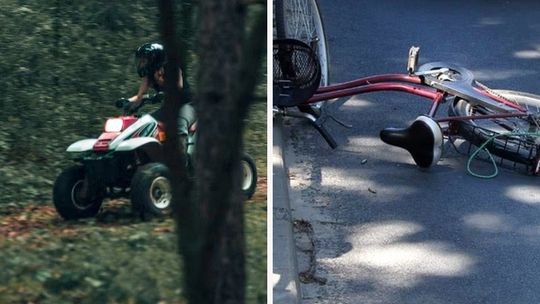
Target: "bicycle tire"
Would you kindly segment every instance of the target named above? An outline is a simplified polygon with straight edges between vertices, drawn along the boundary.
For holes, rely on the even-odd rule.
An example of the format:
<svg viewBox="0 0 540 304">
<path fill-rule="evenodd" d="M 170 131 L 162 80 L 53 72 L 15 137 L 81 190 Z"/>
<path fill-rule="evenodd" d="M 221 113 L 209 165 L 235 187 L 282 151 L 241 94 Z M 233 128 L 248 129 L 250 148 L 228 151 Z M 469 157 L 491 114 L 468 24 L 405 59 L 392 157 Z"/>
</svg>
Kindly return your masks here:
<svg viewBox="0 0 540 304">
<path fill-rule="evenodd" d="M 299 108 L 303 106 L 310 108 L 305 102 L 311 98 L 319 86 L 321 73 L 319 64 L 315 54 L 311 48 L 301 41 L 294 39 L 279 39 L 273 41 L 273 88 L 277 89 L 277 94 L 285 93 L 288 97 L 275 99 L 273 102 L 274 106 L 283 107 L 298 106 Z"/>
<path fill-rule="evenodd" d="M 315 52 L 319 60 L 319 64 L 321 68 L 321 75 L 320 86 L 325 86 L 329 85 L 329 63 L 328 46 L 319 6 L 317 0 L 274 0 L 274 16 L 275 34 L 277 39 L 293 38 L 301 41 L 311 46 L 313 41 L 317 41 Z M 318 117 L 320 116 L 320 108 L 324 102 L 320 102 L 312 105 L 302 105 L 298 106 L 300 111 Z M 310 21 L 304 22 L 300 25 L 300 15 L 306 15 Z M 308 23 L 312 27 L 311 30 L 307 28 Z M 303 8 L 295 10 L 294 7 Z"/>
<path fill-rule="evenodd" d="M 538 159 L 537 145 L 540 144 L 537 136 L 528 135 L 520 136 L 506 133 L 512 132 L 521 133 L 536 132 L 540 132 L 540 127 L 531 120 L 526 118 L 511 117 L 510 118 L 485 119 L 457 121 L 457 130 L 458 134 L 475 146 L 479 146 L 491 139 L 490 143 L 486 145 L 486 149 L 491 153 L 501 158 L 529 166 L 535 166 Z M 503 90 L 491 90 L 496 94 L 515 102 L 533 114 L 540 114 L 540 96 L 522 92 Z M 462 98 L 457 98 L 449 105 L 449 116 L 469 116 L 491 114 L 496 114 L 497 112 L 477 104 L 474 104 Z"/>
<path fill-rule="evenodd" d="M 316 0 L 274 0 L 274 12 L 275 34 L 277 39 L 293 38 L 301 41 L 312 47 L 312 42 L 317 41 L 315 50 L 321 66 L 321 85 L 326 87 L 329 83 L 329 64 L 328 45 L 318 3 Z M 304 18 L 303 22 L 298 21 Z"/>
</svg>

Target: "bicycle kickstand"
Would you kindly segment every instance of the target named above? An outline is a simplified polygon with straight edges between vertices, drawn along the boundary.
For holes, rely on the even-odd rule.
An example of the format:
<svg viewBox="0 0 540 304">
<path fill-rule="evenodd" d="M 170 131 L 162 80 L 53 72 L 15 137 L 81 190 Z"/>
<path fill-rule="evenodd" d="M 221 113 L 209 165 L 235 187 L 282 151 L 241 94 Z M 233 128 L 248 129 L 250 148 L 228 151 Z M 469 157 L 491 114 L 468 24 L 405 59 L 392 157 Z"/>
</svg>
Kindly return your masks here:
<svg viewBox="0 0 540 304">
<path fill-rule="evenodd" d="M 277 111 L 282 115 L 286 116 L 299 118 L 303 118 L 309 121 L 314 128 L 318 131 L 332 149 L 334 149 L 338 146 L 335 140 L 332 136 L 326 129 L 323 125 L 326 119 L 325 117 L 321 120 L 322 115 L 318 118 L 317 118 L 311 114 L 302 112 L 289 112 L 284 109 L 281 109 Z"/>
<path fill-rule="evenodd" d="M 320 108 L 320 114 L 318 120 L 322 120 L 321 124 L 325 122 L 328 118 L 332 119 L 333 121 L 342 126 L 349 129 L 353 127 L 353 125 L 345 123 L 344 121 L 340 120 L 330 113 L 327 109 L 327 103 L 323 103 L 323 104 Z"/>
</svg>

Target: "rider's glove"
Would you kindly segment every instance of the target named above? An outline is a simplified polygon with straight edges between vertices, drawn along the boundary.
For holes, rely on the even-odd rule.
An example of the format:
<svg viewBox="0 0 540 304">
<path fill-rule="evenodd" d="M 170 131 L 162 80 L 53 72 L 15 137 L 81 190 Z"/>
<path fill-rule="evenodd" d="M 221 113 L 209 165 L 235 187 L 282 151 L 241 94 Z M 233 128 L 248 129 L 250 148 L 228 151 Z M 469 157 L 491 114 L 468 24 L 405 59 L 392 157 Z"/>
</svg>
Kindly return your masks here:
<svg viewBox="0 0 540 304">
<path fill-rule="evenodd" d="M 117 100 L 116 99 L 115 106 L 118 108 L 124 108 L 124 105 L 129 102 L 129 99 L 125 98 L 121 98 Z"/>
<path fill-rule="evenodd" d="M 164 99 L 165 94 L 163 93 L 165 92 L 161 91 L 157 93 L 151 98 L 152 100 L 151 104 L 161 103 Z"/>
<path fill-rule="evenodd" d="M 123 109 L 126 114 L 132 114 L 136 112 L 137 112 L 138 108 L 139 108 L 140 104 L 139 102 L 130 102 L 129 100 L 125 99 L 124 98 L 123 105 Z"/>
</svg>

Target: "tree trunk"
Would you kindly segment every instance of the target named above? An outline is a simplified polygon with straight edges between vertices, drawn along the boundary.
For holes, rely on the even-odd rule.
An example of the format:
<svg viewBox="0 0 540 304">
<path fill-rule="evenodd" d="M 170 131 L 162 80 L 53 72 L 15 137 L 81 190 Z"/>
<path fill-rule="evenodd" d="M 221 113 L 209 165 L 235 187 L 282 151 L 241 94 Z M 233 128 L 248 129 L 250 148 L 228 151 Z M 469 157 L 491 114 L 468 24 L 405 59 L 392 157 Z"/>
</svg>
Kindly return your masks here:
<svg viewBox="0 0 540 304">
<path fill-rule="evenodd" d="M 195 157 L 195 184 L 192 203 L 183 196 L 177 211 L 180 250 L 184 261 L 186 292 L 189 303 L 243 303 L 245 296 L 245 255 L 243 201 L 240 190 L 240 160 L 244 122 L 253 94 L 266 42 L 266 7 L 255 17 L 257 21 L 249 33 L 246 29 L 246 7 L 244 2 L 238 1 L 207 0 L 200 2 L 199 49 L 199 62 L 196 101 L 197 99 L 198 130 L 197 153 Z M 165 48 L 175 50 L 172 34 L 174 27 L 168 22 L 162 21 L 161 30 L 164 35 Z M 173 11 L 170 1 L 160 0 L 161 20 L 174 19 L 168 14 Z M 171 96 L 166 101 L 173 114 L 179 111 Z M 178 185 L 180 174 L 174 172 L 180 167 L 172 167 L 174 185 Z M 172 153 L 172 143 L 172 137 L 166 153 Z M 175 206 L 180 192 L 175 190 Z M 168 157 L 168 164 L 174 165 L 174 159 Z M 174 117 L 166 123 L 171 124 Z"/>
<path fill-rule="evenodd" d="M 178 238 L 178 248 L 184 262 L 185 280 L 185 288 L 188 299 L 193 299 L 196 294 L 197 286 L 201 285 L 202 277 L 200 266 L 200 252 L 202 235 L 198 212 L 191 195 L 191 185 L 185 165 L 186 161 L 185 151 L 178 149 L 179 144 L 177 131 L 178 115 L 179 110 L 186 101 L 183 90 L 178 90 L 178 67 L 185 63 L 186 53 L 182 47 L 183 43 L 177 41 L 174 5 L 171 0 L 159 0 L 160 20 L 159 28 L 168 57 L 168 62 L 165 73 L 166 85 L 164 105 L 163 106 L 165 115 L 164 119 L 166 138 L 163 146 L 166 164 L 170 171 L 170 178 L 172 186 L 172 205 Z M 196 301 L 189 301 L 196 304 Z"/>
<path fill-rule="evenodd" d="M 208 227 L 207 237 L 204 244 L 203 255 L 208 263 L 203 267 L 206 274 L 205 288 L 208 293 L 213 295 L 212 303 L 243 303 L 245 290 L 245 255 L 243 203 L 240 192 L 240 155 L 242 148 L 242 134 L 248 107 L 251 102 L 266 40 L 266 10 L 260 13 L 256 26 L 252 30 L 250 37 L 246 37 L 246 8 L 242 1 L 227 1 L 214 0 L 201 2 L 200 47 L 200 58 L 201 64 L 198 83 L 199 101 L 199 119 L 200 123 L 196 175 L 196 199 L 202 208 Z"/>
</svg>

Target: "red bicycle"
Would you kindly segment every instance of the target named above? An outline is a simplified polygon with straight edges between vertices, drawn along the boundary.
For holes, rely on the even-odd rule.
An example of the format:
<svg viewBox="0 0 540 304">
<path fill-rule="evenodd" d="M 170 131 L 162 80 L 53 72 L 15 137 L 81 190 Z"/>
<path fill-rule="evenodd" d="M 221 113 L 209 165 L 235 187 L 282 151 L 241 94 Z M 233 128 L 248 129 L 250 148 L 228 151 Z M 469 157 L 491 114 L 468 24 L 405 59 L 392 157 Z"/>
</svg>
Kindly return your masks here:
<svg viewBox="0 0 540 304">
<path fill-rule="evenodd" d="M 328 85 L 328 57 L 322 24 L 315 0 L 278 1 L 274 2 L 276 31 L 274 32 L 273 55 L 273 102 L 275 114 L 306 119 L 315 127 L 332 148 L 337 148 L 337 143 L 323 125 L 330 118 L 335 120 L 326 110 L 324 105 L 313 108 L 311 105 L 336 98 L 381 91 L 398 91 L 423 97 L 431 101 L 430 107 L 425 114 L 421 115 L 407 128 L 386 128 L 380 132 L 380 138 L 386 143 L 407 149 L 419 167 L 426 168 L 435 164 L 441 157 L 444 135 L 459 135 L 472 144 L 486 149 L 493 154 L 516 163 L 524 164 L 529 171 L 538 174 L 540 167 L 540 96 L 522 92 L 491 89 L 474 79 L 474 75 L 467 69 L 453 64 L 442 62 L 427 63 L 417 68 L 419 49 L 414 47 L 410 49 L 406 74 L 387 74 L 370 76 L 343 83 Z M 292 24 L 301 24 L 294 19 L 308 18 L 312 21 L 303 24 L 317 24 L 314 31 L 305 31 L 308 35 L 295 37 L 285 30 Z M 299 7 L 312 9 L 303 16 L 296 16 L 307 10 L 282 8 L 287 3 L 295 3 Z M 439 116 L 440 105 L 449 103 L 447 114 Z"/>
</svg>

